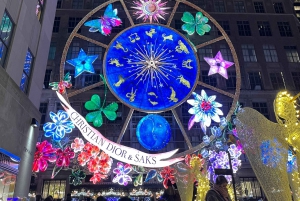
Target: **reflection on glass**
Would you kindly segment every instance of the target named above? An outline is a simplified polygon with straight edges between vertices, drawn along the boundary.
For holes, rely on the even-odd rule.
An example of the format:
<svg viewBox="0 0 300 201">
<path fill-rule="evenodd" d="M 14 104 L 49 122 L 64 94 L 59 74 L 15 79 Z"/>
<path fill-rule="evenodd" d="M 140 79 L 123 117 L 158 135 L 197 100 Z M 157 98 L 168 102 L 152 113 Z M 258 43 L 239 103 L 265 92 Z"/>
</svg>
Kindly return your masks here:
<svg viewBox="0 0 300 201">
<path fill-rule="evenodd" d="M 54 199 L 61 199 L 65 197 L 65 194 L 66 180 L 53 180 L 49 181 L 44 181 L 42 196 L 44 198 L 45 198 L 50 195 L 53 196 Z"/>
<path fill-rule="evenodd" d="M 15 175 L 3 170 L 0 167 L 0 200 L 2 199 L 4 201 L 4 200 L 6 201 L 8 197 L 9 198 L 12 198 L 13 196 L 14 191 L 15 187 L 16 176 Z"/>
</svg>

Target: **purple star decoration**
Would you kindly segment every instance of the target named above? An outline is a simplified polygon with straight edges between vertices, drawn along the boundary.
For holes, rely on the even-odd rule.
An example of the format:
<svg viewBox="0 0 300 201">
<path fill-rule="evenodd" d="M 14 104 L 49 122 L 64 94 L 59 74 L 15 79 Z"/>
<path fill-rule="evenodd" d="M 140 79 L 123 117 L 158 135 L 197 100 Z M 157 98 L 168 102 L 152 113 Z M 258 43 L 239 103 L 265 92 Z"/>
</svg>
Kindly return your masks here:
<svg viewBox="0 0 300 201">
<path fill-rule="evenodd" d="M 228 79 L 227 68 L 228 68 L 235 64 L 234 63 L 229 61 L 224 60 L 222 55 L 220 51 L 219 51 L 215 57 L 213 58 L 204 57 L 204 60 L 210 65 L 210 69 L 208 75 L 209 76 L 218 73 L 225 78 Z"/>
</svg>

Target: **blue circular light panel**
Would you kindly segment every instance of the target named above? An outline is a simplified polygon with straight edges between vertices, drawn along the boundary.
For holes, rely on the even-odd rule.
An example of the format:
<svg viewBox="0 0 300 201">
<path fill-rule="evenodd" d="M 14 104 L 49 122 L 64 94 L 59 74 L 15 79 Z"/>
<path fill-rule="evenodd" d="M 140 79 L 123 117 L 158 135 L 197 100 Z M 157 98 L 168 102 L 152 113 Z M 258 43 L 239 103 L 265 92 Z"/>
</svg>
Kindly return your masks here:
<svg viewBox="0 0 300 201">
<path fill-rule="evenodd" d="M 142 118 L 139 122 L 136 131 L 136 135 L 139 142 L 145 149 L 152 151 L 157 151 L 163 148 L 167 145 L 170 140 L 171 134 L 171 129 L 169 124 L 165 118 L 159 115 L 155 114 L 151 114 Z"/>
<path fill-rule="evenodd" d="M 196 86 L 199 74 L 198 61 L 196 54 L 191 44 L 177 31 L 162 25 L 148 24 L 141 24 L 125 30 L 118 35 L 111 43 L 105 55 L 104 66 L 104 72 L 108 86 L 114 95 L 122 102 L 126 105 L 140 111 L 149 112 L 159 112 L 174 108 L 184 102 L 190 95 Z"/>
</svg>

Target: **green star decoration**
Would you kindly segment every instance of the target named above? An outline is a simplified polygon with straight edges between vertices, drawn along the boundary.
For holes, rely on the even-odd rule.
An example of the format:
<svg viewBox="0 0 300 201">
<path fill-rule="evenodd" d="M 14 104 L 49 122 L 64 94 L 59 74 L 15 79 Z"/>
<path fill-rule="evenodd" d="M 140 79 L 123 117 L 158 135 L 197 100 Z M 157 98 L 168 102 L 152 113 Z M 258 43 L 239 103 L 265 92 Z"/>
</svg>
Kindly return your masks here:
<svg viewBox="0 0 300 201">
<path fill-rule="evenodd" d="M 196 18 L 189 12 L 185 12 L 184 11 L 183 16 L 181 19 L 184 23 L 182 26 L 182 30 L 188 33 L 188 35 L 192 35 L 195 33 L 195 29 L 198 35 L 203 36 L 205 33 L 210 31 L 211 30 L 211 26 L 207 24 L 208 20 L 208 18 L 204 16 L 203 15 L 201 12 L 197 12 L 196 14 Z"/>
<path fill-rule="evenodd" d="M 108 105 L 104 108 L 104 101 L 102 107 L 101 104 L 101 100 L 99 96 L 95 94 L 91 97 L 91 100 L 86 102 L 85 104 L 85 108 L 90 111 L 94 111 L 87 114 L 86 117 L 87 122 L 93 122 L 93 125 L 96 127 L 101 127 L 103 123 L 102 112 L 103 112 L 106 117 L 110 120 L 113 121 L 115 120 L 117 116 L 116 112 L 118 108 L 118 104 L 115 102 L 112 103 Z"/>
</svg>

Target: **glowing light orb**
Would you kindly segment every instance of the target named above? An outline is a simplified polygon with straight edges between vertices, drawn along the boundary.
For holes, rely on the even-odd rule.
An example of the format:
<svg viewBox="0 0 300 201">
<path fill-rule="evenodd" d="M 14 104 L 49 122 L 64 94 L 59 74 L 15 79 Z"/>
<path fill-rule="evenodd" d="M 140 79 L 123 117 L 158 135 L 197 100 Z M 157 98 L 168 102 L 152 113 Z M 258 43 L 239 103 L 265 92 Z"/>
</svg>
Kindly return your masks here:
<svg viewBox="0 0 300 201">
<path fill-rule="evenodd" d="M 159 22 L 158 19 L 159 18 L 165 20 L 163 16 L 167 14 L 167 13 L 163 11 L 170 8 L 164 6 L 168 3 L 166 2 L 161 2 L 161 0 L 155 1 L 157 0 L 151 0 L 145 1 L 142 0 L 138 1 L 134 1 L 135 6 L 131 8 L 137 9 L 137 10 L 134 14 L 138 16 L 137 19 L 143 18 L 144 22 L 149 19 L 150 23 L 152 23 L 152 21 Z"/>
<path fill-rule="evenodd" d="M 153 151 L 157 151 L 161 149 L 167 145 L 170 140 L 171 134 L 171 129 L 169 124 L 166 119 L 159 115 L 154 114 L 150 114 L 142 118 L 138 124 L 136 132 L 137 138 L 139 142 L 142 146 L 148 150 Z"/>
</svg>

